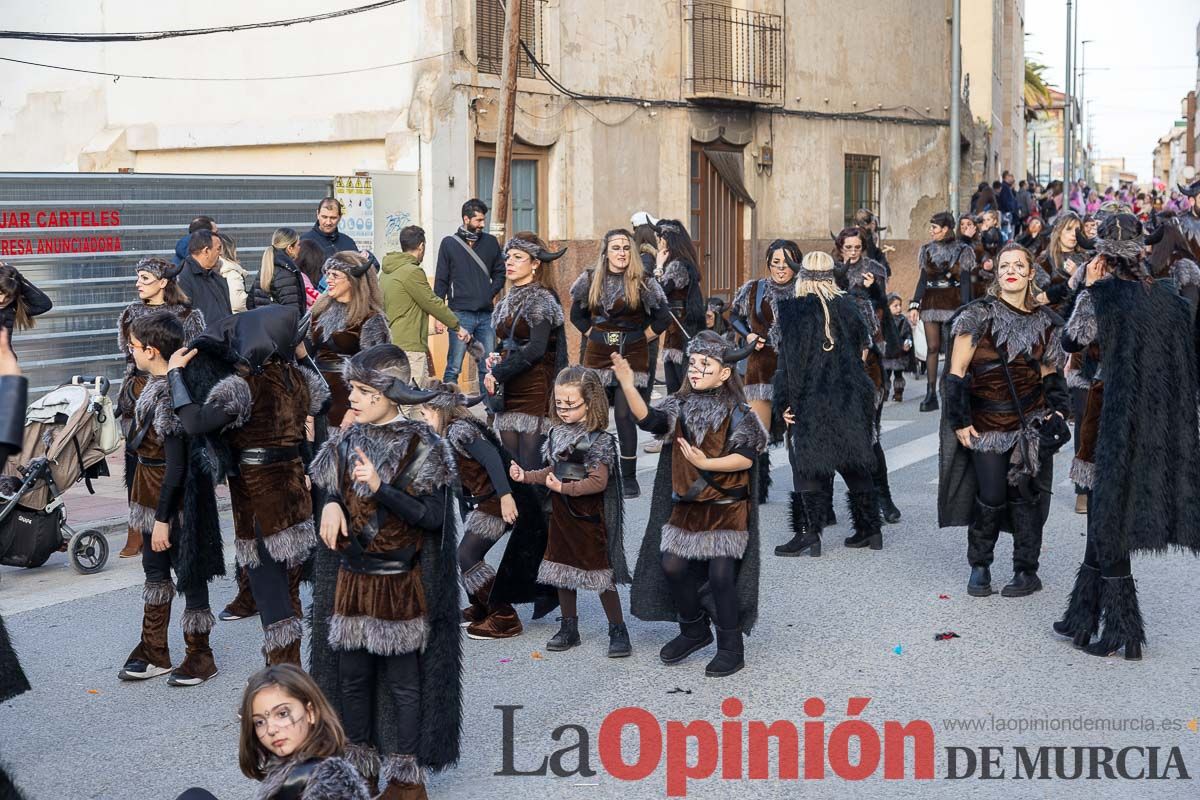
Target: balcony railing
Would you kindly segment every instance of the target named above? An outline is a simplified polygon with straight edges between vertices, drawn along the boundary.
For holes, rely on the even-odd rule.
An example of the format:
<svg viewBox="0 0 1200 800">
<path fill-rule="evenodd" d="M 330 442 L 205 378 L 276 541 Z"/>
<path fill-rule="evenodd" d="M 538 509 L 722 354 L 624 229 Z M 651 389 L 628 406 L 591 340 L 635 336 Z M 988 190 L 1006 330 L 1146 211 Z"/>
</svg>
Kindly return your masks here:
<svg viewBox="0 0 1200 800">
<path fill-rule="evenodd" d="M 684 16 L 690 48 L 690 63 L 686 79 L 689 98 L 695 100 L 711 99 L 737 101 L 758 104 L 782 104 L 784 97 L 784 25 L 782 16 L 731 7 L 719 2 L 696 2 L 684 0 Z"/>
</svg>

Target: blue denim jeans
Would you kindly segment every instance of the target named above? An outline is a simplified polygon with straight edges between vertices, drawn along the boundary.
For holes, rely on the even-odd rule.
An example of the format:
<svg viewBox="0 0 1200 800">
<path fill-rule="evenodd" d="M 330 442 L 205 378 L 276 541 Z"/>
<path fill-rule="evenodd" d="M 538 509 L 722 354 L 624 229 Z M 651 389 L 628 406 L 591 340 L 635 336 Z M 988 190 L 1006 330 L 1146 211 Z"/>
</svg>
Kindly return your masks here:
<svg viewBox="0 0 1200 800">
<path fill-rule="evenodd" d="M 483 346 L 484 357 L 495 349 L 495 334 L 490 311 L 475 312 L 467 311 L 455 311 L 461 327 Z M 450 332 L 446 367 L 443 382 L 457 382 L 467 345 L 459 339 L 455 333 Z M 477 362 L 478 373 L 481 377 L 485 371 L 484 364 L 481 360 Z"/>
</svg>

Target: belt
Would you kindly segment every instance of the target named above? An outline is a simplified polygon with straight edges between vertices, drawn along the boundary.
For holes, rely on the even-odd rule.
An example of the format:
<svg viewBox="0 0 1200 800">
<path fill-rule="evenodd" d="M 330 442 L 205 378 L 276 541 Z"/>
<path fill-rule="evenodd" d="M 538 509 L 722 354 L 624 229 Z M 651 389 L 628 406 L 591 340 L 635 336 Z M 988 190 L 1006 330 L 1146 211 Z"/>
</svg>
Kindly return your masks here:
<svg viewBox="0 0 1200 800">
<path fill-rule="evenodd" d="M 496 492 L 494 491 L 481 495 L 469 495 L 464 492 L 462 495 L 462 499 L 469 509 L 474 509 L 496 495 Z"/>
<path fill-rule="evenodd" d="M 162 467 L 166 465 L 166 459 L 157 459 L 144 457 L 139 455 L 137 458 L 137 462 L 142 465 L 152 467 Z"/>
<path fill-rule="evenodd" d="M 319 371 L 324 372 L 341 372 L 343 365 L 343 360 L 339 358 L 335 359 L 323 358 L 319 358 L 315 362 Z"/>
<path fill-rule="evenodd" d="M 976 397 L 971 397 L 971 410 L 985 413 L 1016 413 L 1016 408 L 1011 398 L 1000 400 L 986 400 Z M 1038 389 L 1028 395 L 1020 398 L 1021 410 L 1025 411 L 1033 407 L 1043 397 L 1042 390 Z"/>
<path fill-rule="evenodd" d="M 677 494 L 672 492 L 672 502 L 683 502 L 698 503 L 706 505 L 727 505 L 743 501 L 748 498 L 748 493 L 738 497 L 723 496 L 712 500 L 702 501 L 697 501 Z"/>
<path fill-rule="evenodd" d="M 645 332 L 641 329 L 629 331 L 613 331 L 593 330 L 589 334 L 589 339 L 594 342 L 613 347 L 623 347 L 625 344 L 638 341 L 645 338 Z"/>
<path fill-rule="evenodd" d="M 927 280 L 926 285 L 927 289 L 959 288 L 961 282 L 949 279 L 939 279 L 937 280 Z"/>
<path fill-rule="evenodd" d="M 357 574 L 381 576 L 397 575 L 411 572 L 417 555 L 412 547 L 390 551 L 365 553 L 355 556 L 343 554 L 342 566 L 349 571 Z"/>
<path fill-rule="evenodd" d="M 272 447 L 250 448 L 242 450 L 238 453 L 238 463 L 245 465 L 268 465 L 290 461 L 300 457 L 300 450 L 298 445 L 282 447 Z"/>
</svg>

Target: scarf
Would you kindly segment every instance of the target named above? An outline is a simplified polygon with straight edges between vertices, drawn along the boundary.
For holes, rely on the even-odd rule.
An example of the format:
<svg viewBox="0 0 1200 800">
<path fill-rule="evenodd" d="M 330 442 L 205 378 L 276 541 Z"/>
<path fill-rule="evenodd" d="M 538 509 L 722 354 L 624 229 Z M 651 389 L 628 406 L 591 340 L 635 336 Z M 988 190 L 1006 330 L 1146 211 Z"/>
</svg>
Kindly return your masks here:
<svg viewBox="0 0 1200 800">
<path fill-rule="evenodd" d="M 456 234 L 467 242 L 472 244 L 478 241 L 481 234 L 477 232 L 468 229 L 464 226 L 460 226 Z"/>
</svg>

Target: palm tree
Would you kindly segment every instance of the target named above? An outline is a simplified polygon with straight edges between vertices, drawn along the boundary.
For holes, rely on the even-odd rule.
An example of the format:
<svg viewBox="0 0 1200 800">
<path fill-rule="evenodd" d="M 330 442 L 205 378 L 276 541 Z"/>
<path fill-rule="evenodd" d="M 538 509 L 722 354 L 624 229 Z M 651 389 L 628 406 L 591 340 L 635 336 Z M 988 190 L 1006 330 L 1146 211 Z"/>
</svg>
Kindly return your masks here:
<svg viewBox="0 0 1200 800">
<path fill-rule="evenodd" d="M 1050 89 L 1046 83 L 1043 76 L 1046 66 L 1037 62 L 1025 60 L 1025 74 L 1023 91 L 1025 108 L 1025 118 L 1027 122 L 1037 120 L 1040 110 L 1049 106 L 1052 101 Z"/>
</svg>

